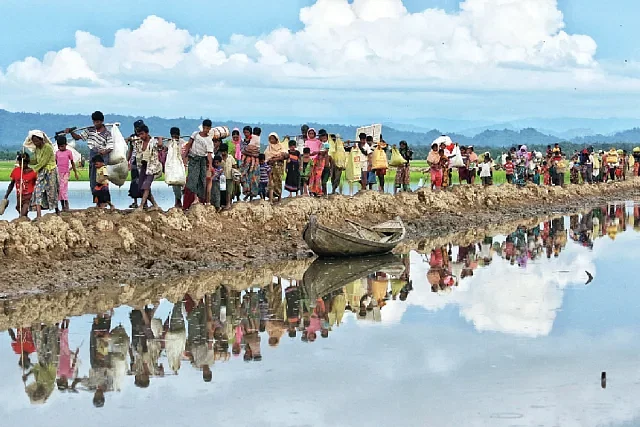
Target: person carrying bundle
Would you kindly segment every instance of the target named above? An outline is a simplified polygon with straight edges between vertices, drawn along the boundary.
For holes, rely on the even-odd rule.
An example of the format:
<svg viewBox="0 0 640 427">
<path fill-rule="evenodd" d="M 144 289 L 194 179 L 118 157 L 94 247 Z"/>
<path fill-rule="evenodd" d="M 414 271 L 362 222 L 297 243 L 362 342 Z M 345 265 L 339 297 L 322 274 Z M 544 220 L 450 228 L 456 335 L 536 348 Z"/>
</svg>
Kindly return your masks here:
<svg viewBox="0 0 640 427">
<path fill-rule="evenodd" d="M 109 156 L 114 148 L 114 141 L 111 133 L 104 124 L 104 114 L 99 111 L 95 111 L 92 115 L 93 126 L 88 128 L 80 133 L 76 133 L 69 128 L 65 129 L 65 133 L 70 133 L 73 139 L 77 141 L 81 139 L 87 142 L 87 145 L 90 151 L 90 158 L 92 159 L 98 154 L 102 156 L 105 164 L 109 164 Z M 90 188 L 93 190 L 96 185 L 96 166 L 90 161 L 89 168 Z"/>
</svg>

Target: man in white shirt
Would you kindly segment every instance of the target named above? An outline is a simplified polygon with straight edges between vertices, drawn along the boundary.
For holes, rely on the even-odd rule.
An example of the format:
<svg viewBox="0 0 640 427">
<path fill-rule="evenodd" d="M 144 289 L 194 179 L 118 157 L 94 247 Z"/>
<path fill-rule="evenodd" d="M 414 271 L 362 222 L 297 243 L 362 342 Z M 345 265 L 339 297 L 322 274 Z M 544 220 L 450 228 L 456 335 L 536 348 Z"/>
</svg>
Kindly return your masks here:
<svg viewBox="0 0 640 427">
<path fill-rule="evenodd" d="M 212 138 L 209 134 L 212 127 L 212 121 L 207 119 L 202 122 L 202 131 L 197 131 L 192 134 L 185 148 L 184 161 L 188 168 L 188 172 L 183 205 L 183 209 L 187 210 L 195 201 L 196 196 L 201 203 L 209 203 L 210 194 L 206 191 L 207 187 L 207 180 L 211 175 L 211 171 L 213 167 L 213 158 L 214 146 Z"/>
</svg>

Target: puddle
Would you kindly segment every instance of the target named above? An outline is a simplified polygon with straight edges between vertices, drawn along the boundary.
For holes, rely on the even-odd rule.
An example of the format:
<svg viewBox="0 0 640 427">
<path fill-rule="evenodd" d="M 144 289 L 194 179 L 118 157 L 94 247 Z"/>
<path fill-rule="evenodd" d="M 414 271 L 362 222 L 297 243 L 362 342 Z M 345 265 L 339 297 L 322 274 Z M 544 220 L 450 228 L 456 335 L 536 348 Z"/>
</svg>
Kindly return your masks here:
<svg viewBox="0 0 640 427">
<path fill-rule="evenodd" d="M 177 425 L 187 420 L 238 425 L 360 425 L 366 418 L 379 425 L 485 425 L 626 424 L 640 416 L 633 398 L 640 389 L 637 354 L 640 349 L 638 297 L 640 293 L 634 273 L 640 239 L 640 207 L 620 202 L 577 215 L 549 220 L 532 227 L 519 227 L 507 235 L 488 236 L 470 245 L 418 246 L 418 250 L 399 256 L 343 261 L 315 261 L 299 275 L 276 276 L 245 291 L 223 286 L 185 288 L 184 295 L 171 301 L 148 294 L 145 305 L 109 307 L 65 320 L 65 311 L 56 322 L 41 324 L 44 299 L 3 302 L 4 322 L 19 311 L 21 319 L 30 319 L 31 326 L 17 325 L 0 335 L 0 413 L 5 425 L 17 425 L 27 417 L 36 425 L 86 425 L 88 418 L 98 416 L 102 422 L 125 426 L 146 422 L 156 425 Z M 78 303 L 72 292 L 49 299 L 64 298 L 67 309 Z M 601 389 L 601 374 L 607 371 L 607 389 Z M 21 353 L 28 355 L 28 362 L 20 366 Z"/>
</svg>

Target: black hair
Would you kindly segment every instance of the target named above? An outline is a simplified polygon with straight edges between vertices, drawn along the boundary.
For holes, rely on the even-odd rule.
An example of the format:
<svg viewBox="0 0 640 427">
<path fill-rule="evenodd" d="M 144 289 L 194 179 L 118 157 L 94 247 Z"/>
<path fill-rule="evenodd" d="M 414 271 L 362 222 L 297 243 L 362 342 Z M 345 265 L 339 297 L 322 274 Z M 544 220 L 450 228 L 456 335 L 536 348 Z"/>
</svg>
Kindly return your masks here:
<svg viewBox="0 0 640 427">
<path fill-rule="evenodd" d="M 261 160 L 265 160 L 266 158 L 264 153 L 260 153 L 258 157 L 260 161 Z"/>
<path fill-rule="evenodd" d="M 304 133 L 302 134 L 306 134 L 310 128 L 307 124 L 305 124 L 301 126 L 301 131 Z"/>
<path fill-rule="evenodd" d="M 237 135 L 239 136 L 240 135 L 240 131 L 236 129 L 235 128 L 232 132 L 232 136 Z"/>
<path fill-rule="evenodd" d="M 67 139 L 65 135 L 56 135 L 55 138 L 57 145 L 66 145 L 67 143 Z"/>
<path fill-rule="evenodd" d="M 360 133 L 359 135 L 359 139 L 366 139 L 367 137 L 366 133 Z"/>
<path fill-rule="evenodd" d="M 217 161 L 220 162 L 222 161 L 222 157 L 220 155 L 216 155 L 213 157 L 213 161 Z"/>
<path fill-rule="evenodd" d="M 180 129 L 177 127 L 172 127 L 170 130 L 170 134 L 171 136 L 176 135 L 180 136 Z"/>
<path fill-rule="evenodd" d="M 142 125 L 142 126 L 138 128 L 138 132 L 142 132 L 149 133 L 149 129 L 147 125 Z"/>
<path fill-rule="evenodd" d="M 93 403 L 94 407 L 98 408 L 102 408 L 104 406 L 105 400 L 104 393 L 102 393 L 99 395 L 96 393 L 93 398 Z"/>
<path fill-rule="evenodd" d="M 252 133 L 253 130 L 252 129 L 250 126 L 245 126 L 243 129 L 243 133 L 246 132 Z"/>
<path fill-rule="evenodd" d="M 310 154 L 311 152 L 311 151 L 310 147 L 304 147 L 303 150 L 303 154 Z"/>
<path fill-rule="evenodd" d="M 228 152 L 229 148 L 227 143 L 221 143 L 219 148 L 219 152 L 229 153 Z"/>
<path fill-rule="evenodd" d="M 367 142 L 373 142 L 373 137 L 371 136 L 367 136 L 366 139 Z"/>
<path fill-rule="evenodd" d="M 91 115 L 92 121 L 104 121 L 105 119 L 105 118 L 103 113 L 99 111 L 96 111 Z"/>
<path fill-rule="evenodd" d="M 145 124 L 143 120 L 140 119 L 140 120 L 135 121 L 133 125 L 134 129 L 135 130 L 136 130 Z"/>
<path fill-rule="evenodd" d="M 212 127 L 212 121 L 209 119 L 205 119 L 204 121 L 203 119 L 202 126 L 205 127 Z"/>
<path fill-rule="evenodd" d="M 92 163 L 104 163 L 104 159 L 102 155 L 98 154 L 92 158 Z"/>
<path fill-rule="evenodd" d="M 292 139 L 290 139 L 288 145 L 290 147 L 296 146 L 296 141 Z"/>
<path fill-rule="evenodd" d="M 320 129 L 318 132 L 318 136 L 328 136 L 328 134 L 326 130 L 324 129 Z"/>
<path fill-rule="evenodd" d="M 26 164 L 29 164 L 30 159 L 30 155 L 29 154 L 25 152 L 26 153 L 19 153 L 16 160 L 19 162 L 20 160 L 24 160 Z"/>
<path fill-rule="evenodd" d="M 399 145 L 400 145 L 404 144 L 408 146 L 408 145 L 407 141 L 403 140 L 402 139 L 399 143 Z M 465 149 L 467 148 L 465 147 L 461 147 Z"/>
<path fill-rule="evenodd" d="M 259 127 L 254 127 L 253 130 L 253 135 L 260 136 L 262 132 L 261 128 Z"/>
</svg>

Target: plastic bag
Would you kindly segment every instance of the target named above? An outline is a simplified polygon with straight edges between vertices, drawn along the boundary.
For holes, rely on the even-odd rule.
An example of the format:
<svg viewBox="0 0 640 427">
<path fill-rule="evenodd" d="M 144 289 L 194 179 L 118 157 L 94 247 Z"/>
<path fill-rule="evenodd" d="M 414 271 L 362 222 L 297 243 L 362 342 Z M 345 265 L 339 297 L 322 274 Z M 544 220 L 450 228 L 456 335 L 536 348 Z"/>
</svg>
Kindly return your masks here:
<svg viewBox="0 0 640 427">
<path fill-rule="evenodd" d="M 380 148 L 376 148 L 373 152 L 372 165 L 372 170 L 387 169 L 388 167 L 388 162 L 386 154 L 384 150 Z"/>
<path fill-rule="evenodd" d="M 129 172 L 128 167 L 128 163 L 126 160 L 116 165 L 107 165 L 107 175 L 110 182 L 119 187 L 125 184 Z"/>
<path fill-rule="evenodd" d="M 226 178 L 224 174 L 221 174 L 220 177 L 219 181 L 220 185 L 220 191 L 226 191 L 227 189 L 227 182 Z"/>
<path fill-rule="evenodd" d="M 404 166 L 406 163 L 406 161 L 402 156 L 397 148 L 393 147 L 392 150 L 391 155 L 391 159 L 389 163 L 389 166 L 396 167 Z"/>
<path fill-rule="evenodd" d="M 341 138 L 337 138 L 335 143 L 331 140 L 329 154 L 332 158 L 337 168 L 341 169 L 345 169 L 347 160 L 346 152 L 344 148 L 344 144 Z"/>
<path fill-rule="evenodd" d="M 348 182 L 355 182 L 360 181 L 361 177 L 361 167 L 360 156 L 362 155 L 359 150 L 355 149 L 348 153 L 346 165 L 346 178 Z"/>
<path fill-rule="evenodd" d="M 114 147 L 110 154 L 109 159 L 109 165 L 115 166 L 121 163 L 126 161 L 127 148 L 127 144 L 124 138 L 119 129 L 119 124 L 114 124 L 111 128 L 111 132 L 114 144 Z"/>
<path fill-rule="evenodd" d="M 464 163 L 459 146 L 456 145 L 453 151 L 453 156 L 451 160 L 451 167 L 455 167 L 457 168 L 466 166 L 464 164 Z"/>
<path fill-rule="evenodd" d="M 165 183 L 169 185 L 178 185 L 182 186 L 186 184 L 186 173 L 184 164 L 181 155 L 181 151 L 178 146 L 177 142 L 173 141 L 169 145 L 165 165 Z"/>
</svg>

